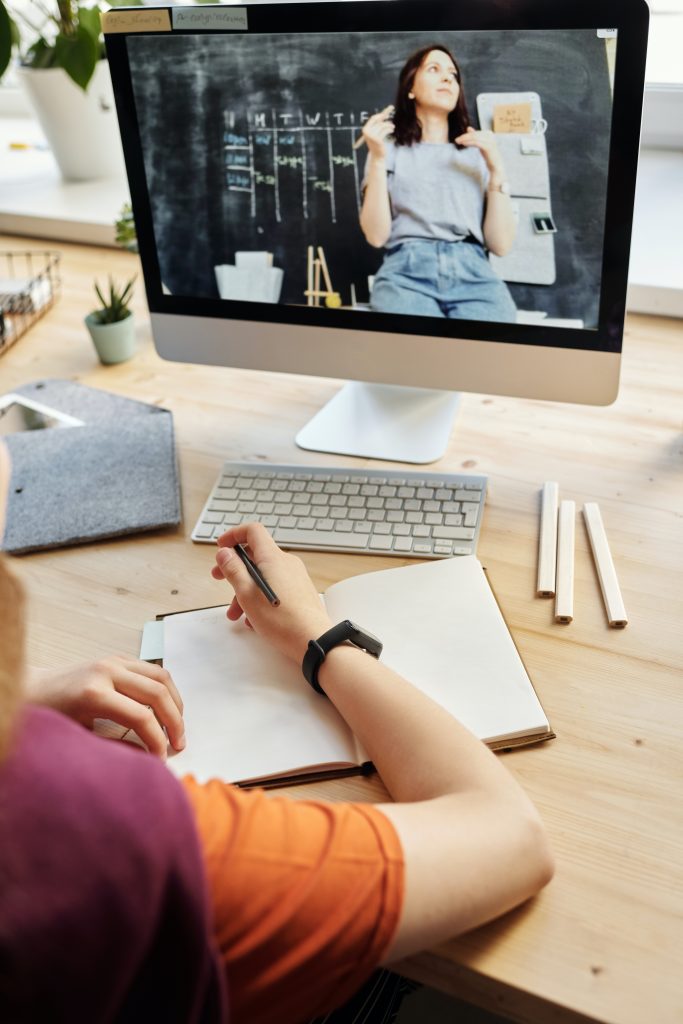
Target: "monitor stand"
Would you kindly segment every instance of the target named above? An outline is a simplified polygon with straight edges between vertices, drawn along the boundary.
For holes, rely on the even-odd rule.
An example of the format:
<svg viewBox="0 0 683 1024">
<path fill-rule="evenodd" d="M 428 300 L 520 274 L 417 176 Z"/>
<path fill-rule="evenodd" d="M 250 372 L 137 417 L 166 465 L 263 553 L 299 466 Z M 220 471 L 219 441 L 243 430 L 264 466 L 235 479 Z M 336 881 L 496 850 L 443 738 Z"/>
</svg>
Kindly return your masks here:
<svg viewBox="0 0 683 1024">
<path fill-rule="evenodd" d="M 459 393 L 390 385 L 362 383 L 353 381 L 346 384 L 302 429 L 296 437 L 296 444 L 307 450 L 421 464 L 435 461 L 444 454 L 460 403 Z"/>
</svg>

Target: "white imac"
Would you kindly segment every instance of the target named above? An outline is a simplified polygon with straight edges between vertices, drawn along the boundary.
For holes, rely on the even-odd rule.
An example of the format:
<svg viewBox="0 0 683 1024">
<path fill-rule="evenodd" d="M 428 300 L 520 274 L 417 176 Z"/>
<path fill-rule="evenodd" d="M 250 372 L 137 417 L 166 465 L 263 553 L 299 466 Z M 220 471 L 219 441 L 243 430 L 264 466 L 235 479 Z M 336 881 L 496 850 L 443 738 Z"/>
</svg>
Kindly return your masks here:
<svg viewBox="0 0 683 1024">
<path fill-rule="evenodd" d="M 103 18 L 155 346 L 166 359 L 338 378 L 349 383 L 296 437 L 303 448 L 418 463 L 431 462 L 443 454 L 461 390 L 591 404 L 609 404 L 617 395 L 649 16 L 644 0 L 510 0 L 375 0 L 340 2 L 114 9 Z"/>
</svg>

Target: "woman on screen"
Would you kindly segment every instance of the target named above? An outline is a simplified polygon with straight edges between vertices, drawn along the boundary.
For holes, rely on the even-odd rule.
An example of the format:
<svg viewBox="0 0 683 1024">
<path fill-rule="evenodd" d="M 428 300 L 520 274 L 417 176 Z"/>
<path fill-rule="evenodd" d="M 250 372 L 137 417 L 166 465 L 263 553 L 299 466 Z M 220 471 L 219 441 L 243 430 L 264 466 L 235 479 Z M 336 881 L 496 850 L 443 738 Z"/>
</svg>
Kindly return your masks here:
<svg viewBox="0 0 683 1024">
<path fill-rule="evenodd" d="M 360 224 L 367 241 L 375 247 L 386 247 L 384 261 L 374 280 L 370 301 L 374 311 L 477 320 L 515 322 L 516 308 L 505 283 L 491 270 L 486 251 L 502 256 L 510 250 L 515 236 L 515 225 L 503 163 L 492 132 L 475 130 L 470 123 L 458 64 L 446 47 L 436 45 L 421 48 L 410 56 L 400 72 L 395 104 L 370 117 L 362 129 L 368 150 Z"/>
</svg>

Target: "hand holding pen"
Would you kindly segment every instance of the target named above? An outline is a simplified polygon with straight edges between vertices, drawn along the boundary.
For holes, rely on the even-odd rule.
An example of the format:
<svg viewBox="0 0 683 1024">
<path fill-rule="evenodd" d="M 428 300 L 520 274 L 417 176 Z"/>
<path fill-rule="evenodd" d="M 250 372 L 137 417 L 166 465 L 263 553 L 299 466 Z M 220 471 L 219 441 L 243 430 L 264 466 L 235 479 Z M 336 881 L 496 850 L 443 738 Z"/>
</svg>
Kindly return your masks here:
<svg viewBox="0 0 683 1024">
<path fill-rule="evenodd" d="M 362 133 L 353 144 L 353 148 L 357 150 L 364 142 L 368 147 L 370 155 L 378 159 L 384 159 L 386 152 L 384 143 L 387 138 L 392 135 L 394 129 L 393 118 L 395 107 L 391 104 L 369 118 L 362 128 Z"/>
<path fill-rule="evenodd" d="M 250 523 L 233 527 L 219 538 L 215 565 L 210 572 L 215 580 L 226 580 L 234 589 L 234 596 L 227 612 L 227 618 L 234 622 L 244 616 L 249 626 L 262 635 L 280 651 L 300 665 L 310 639 L 317 637 L 331 627 L 331 621 L 301 559 L 280 549 L 261 523 Z M 238 544 L 249 548 L 244 553 L 275 599 L 279 599 L 279 605 L 274 605 L 254 576 L 238 550 Z"/>
</svg>

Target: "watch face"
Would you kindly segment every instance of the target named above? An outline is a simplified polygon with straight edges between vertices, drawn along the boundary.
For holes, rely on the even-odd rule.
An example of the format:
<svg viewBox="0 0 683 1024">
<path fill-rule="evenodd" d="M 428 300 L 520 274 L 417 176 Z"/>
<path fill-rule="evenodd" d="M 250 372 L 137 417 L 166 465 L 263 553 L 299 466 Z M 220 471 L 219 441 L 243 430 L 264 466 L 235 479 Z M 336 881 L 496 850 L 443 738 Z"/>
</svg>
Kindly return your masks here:
<svg viewBox="0 0 683 1024">
<path fill-rule="evenodd" d="M 361 648 L 374 657 L 378 658 L 382 650 L 383 644 L 377 637 L 350 620 L 346 620 L 346 623 L 352 633 L 349 637 L 352 643 Z"/>
</svg>

